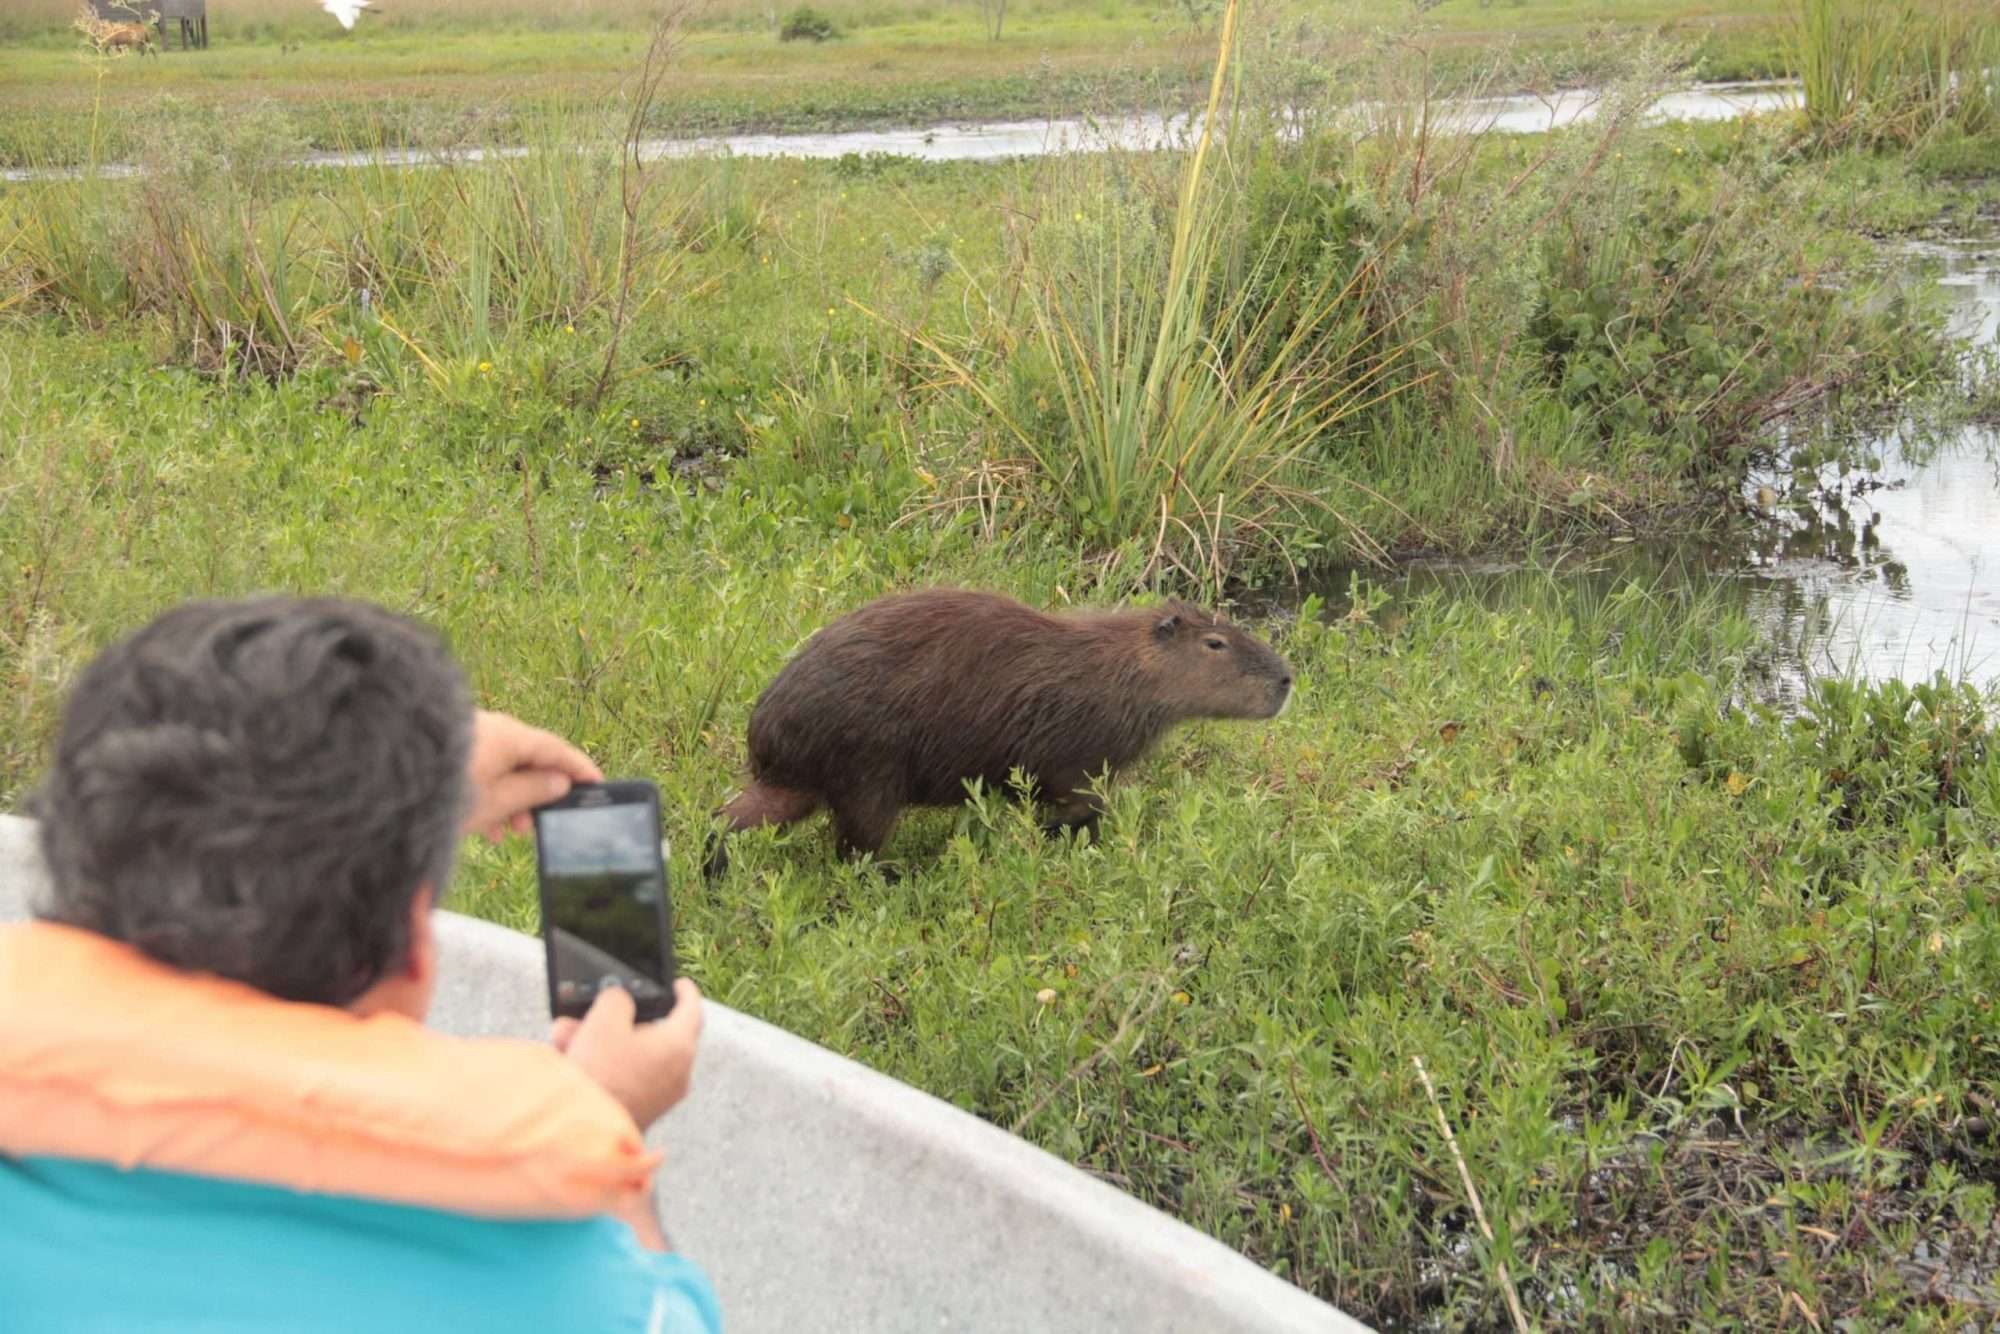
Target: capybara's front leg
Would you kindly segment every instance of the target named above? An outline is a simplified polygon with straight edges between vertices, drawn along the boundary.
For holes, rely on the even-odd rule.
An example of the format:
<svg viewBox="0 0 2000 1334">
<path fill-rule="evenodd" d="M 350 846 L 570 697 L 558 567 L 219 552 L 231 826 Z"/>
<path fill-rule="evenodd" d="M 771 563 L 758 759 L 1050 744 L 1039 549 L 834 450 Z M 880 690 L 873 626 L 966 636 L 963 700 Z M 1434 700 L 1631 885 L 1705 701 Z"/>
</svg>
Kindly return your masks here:
<svg viewBox="0 0 2000 1334">
<path fill-rule="evenodd" d="M 1102 812 L 1102 803 L 1096 794 L 1078 783 L 1050 793 L 1044 803 L 1049 818 L 1042 826 L 1045 835 L 1054 837 L 1067 830 L 1095 841 Z"/>
</svg>

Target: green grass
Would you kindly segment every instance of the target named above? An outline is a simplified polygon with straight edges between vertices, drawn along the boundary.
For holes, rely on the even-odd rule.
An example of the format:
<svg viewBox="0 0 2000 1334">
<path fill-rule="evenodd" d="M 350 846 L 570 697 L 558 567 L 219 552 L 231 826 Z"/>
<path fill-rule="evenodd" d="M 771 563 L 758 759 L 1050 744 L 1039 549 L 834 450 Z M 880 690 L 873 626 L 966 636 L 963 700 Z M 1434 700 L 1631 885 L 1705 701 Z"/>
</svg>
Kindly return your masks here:
<svg viewBox="0 0 2000 1334">
<path fill-rule="evenodd" d="M 81 157 L 75 125 L 101 95 L 117 156 L 137 148 L 147 108 L 163 96 L 211 106 L 262 98 L 295 111 L 315 148 L 367 143 L 424 144 L 454 135 L 507 137 L 551 102 L 590 103 L 618 97 L 648 38 L 644 23 L 625 19 L 608 28 L 567 28 L 363 25 L 371 30 L 343 35 L 330 21 L 233 38 L 218 30 L 209 51 L 111 63 L 100 86 L 70 33 L 35 39 L 10 52 L 0 76 L 0 158 L 15 162 Z M 1146 10 L 1056 8 L 1023 14 L 1019 36 L 999 45 L 980 38 L 969 9 L 874 26 L 866 37 L 824 44 L 778 42 L 771 32 L 709 26 L 687 32 L 674 77 L 656 109 L 655 131 L 670 134 L 739 130 L 800 130 L 875 123 L 922 123 L 967 116 L 1038 116 L 1075 113 L 1107 94 L 1138 101 L 1178 98 L 1188 85 L 1188 58 L 1200 65 L 1206 41 L 1150 23 Z"/>
<path fill-rule="evenodd" d="M 165 95 L 216 106 L 261 97 L 296 110 L 316 148 L 361 142 L 430 143 L 450 134 L 508 134 L 551 100 L 590 102 L 613 96 L 647 39 L 642 5 L 604 3 L 556 10 L 547 23 L 531 20 L 531 7 L 498 3 L 450 6 L 429 19 L 399 10 L 347 34 L 311 7 L 287 2 L 213 21 L 210 51 L 115 61 L 100 83 L 80 57 L 67 3 L 50 0 L 0 20 L 0 164 L 85 157 L 77 127 L 101 96 L 115 157 L 143 143 L 145 111 Z M 1001 42 L 987 40 L 974 6 L 842 4 L 822 5 L 846 34 L 827 43 L 778 42 L 761 6 L 727 5 L 698 12 L 674 79 L 657 107 L 656 129 L 669 133 L 922 124 L 962 118 L 1066 115 L 1099 109 L 1194 104 L 1206 90 L 1214 12 L 1198 28 L 1176 6 L 1121 0 L 1051 0 L 1012 9 Z M 1285 51 L 1309 84 L 1349 65 L 1383 30 L 1416 37 L 1431 49 L 1440 75 L 1469 77 L 1499 67 L 1520 87 L 1593 79 L 1614 66 L 1616 45 L 1636 34 L 1665 32 L 1690 44 L 1704 78 L 1766 77 L 1785 68 L 1782 0 L 1591 0 L 1489 5 L 1453 0 L 1415 21 L 1405 0 L 1352 0 L 1292 9 Z"/>
<path fill-rule="evenodd" d="M 63 690 L 92 649 L 182 597 L 282 588 L 356 593 L 423 616 L 451 635 L 486 701 L 565 731 L 617 772 L 659 780 L 671 836 L 680 957 L 713 996 L 943 1095 L 1170 1211 L 1371 1319 L 1495 1323 L 1501 1260 L 1548 1325 L 1770 1323 L 1795 1298 L 1825 1321 L 1924 1322 L 1975 1313 L 1915 1296 L 1914 1242 L 1974 1250 L 1993 1215 L 1992 1150 L 1967 1118 L 1990 1117 L 2000 940 L 2000 767 L 1975 700 L 1830 697 L 1811 727 L 1720 708 L 1758 651 L 1750 625 L 1662 586 L 1547 597 L 1497 611 L 1434 598 L 1397 620 L 1269 626 L 1301 672 L 1299 704 L 1272 725 L 1196 727 L 1117 789 L 1099 847 L 1043 842 L 1025 812 L 994 804 L 912 818 L 886 850 L 910 872 L 898 885 L 831 865 L 822 827 L 743 838 L 730 879 L 704 887 L 692 861 L 705 814 L 736 781 L 749 702 L 800 639 L 840 610 L 908 581 L 967 580 L 1045 602 L 1102 596 L 1058 545 L 985 542 L 963 525 L 840 528 L 783 493 L 642 485 L 630 470 L 599 479 L 571 447 L 540 450 L 522 475 L 513 443 L 419 391 L 383 398 L 356 427 L 332 371 L 229 387 L 167 369 L 128 342 L 37 325 L 8 338 L 0 386 L 0 671 L 10 714 L 0 750 L 0 807 L 31 781 Z M 532 859 L 517 847 L 469 854 L 456 906 L 524 928 L 533 926 Z M 1499 1240 L 1468 1243 L 1464 1197 L 1410 1063 L 1431 1070 Z"/>
<path fill-rule="evenodd" d="M 1174 154 L 1110 155 L 989 167 L 887 161 L 689 163 L 650 173 L 630 337 L 620 347 L 616 393 L 594 387 L 611 340 L 622 232 L 610 129 L 597 113 L 570 111 L 534 122 L 534 154 L 483 168 L 294 170 L 297 121 L 273 110 L 250 122 L 190 109 L 162 118 L 143 182 L 86 178 L 20 187 L 0 201 L 0 303 L 106 330 L 142 328 L 171 363 L 239 375 L 339 366 L 392 393 L 421 395 L 497 431 L 508 455 L 591 441 L 588 463 L 609 468 L 659 453 L 747 455 L 762 484 L 791 489 L 828 521 L 891 520 L 914 508 L 1014 532 L 1037 527 L 1127 569 L 1178 569 L 1209 585 L 1340 555 L 1601 530 L 1686 504 L 1741 470 L 1764 415 L 1839 385 L 1856 402 L 1940 374 L 1947 361 L 1923 312 L 1876 300 L 1871 232 L 1908 229 L 1955 196 L 1894 159 L 1795 160 L 1786 124 L 1641 129 L 1620 117 L 1555 137 L 1458 143 L 1392 124 L 1288 148 L 1251 132 L 1219 143 L 1194 195 Z M 1197 219 L 1183 259 L 1174 258 L 1179 216 Z M 1621 105 L 1639 106 L 1655 83 L 1624 84 Z M 1154 299 L 1177 289 L 1177 325 Z"/>
</svg>

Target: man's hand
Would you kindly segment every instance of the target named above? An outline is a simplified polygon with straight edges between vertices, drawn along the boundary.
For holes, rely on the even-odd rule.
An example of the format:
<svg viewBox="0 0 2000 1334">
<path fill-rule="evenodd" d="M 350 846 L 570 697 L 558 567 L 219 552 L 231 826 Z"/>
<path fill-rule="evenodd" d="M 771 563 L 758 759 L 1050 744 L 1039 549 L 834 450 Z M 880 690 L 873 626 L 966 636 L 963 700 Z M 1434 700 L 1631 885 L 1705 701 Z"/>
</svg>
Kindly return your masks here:
<svg viewBox="0 0 2000 1334">
<path fill-rule="evenodd" d="M 586 754 L 550 732 L 530 726 L 508 715 L 482 710 L 475 712 L 467 775 L 474 799 L 463 830 L 499 842 L 508 832 L 531 833 L 533 808 L 566 795 L 574 782 L 602 782 L 602 772 Z"/>
<path fill-rule="evenodd" d="M 635 1025 L 635 1006 L 630 994 L 618 987 L 602 990 L 581 1022 L 566 1017 L 556 1020 L 551 1036 L 555 1045 L 629 1111 L 642 1132 L 687 1095 L 702 1023 L 701 995 L 693 982 L 682 977 L 674 983 L 676 1003 L 665 1019 Z"/>
</svg>

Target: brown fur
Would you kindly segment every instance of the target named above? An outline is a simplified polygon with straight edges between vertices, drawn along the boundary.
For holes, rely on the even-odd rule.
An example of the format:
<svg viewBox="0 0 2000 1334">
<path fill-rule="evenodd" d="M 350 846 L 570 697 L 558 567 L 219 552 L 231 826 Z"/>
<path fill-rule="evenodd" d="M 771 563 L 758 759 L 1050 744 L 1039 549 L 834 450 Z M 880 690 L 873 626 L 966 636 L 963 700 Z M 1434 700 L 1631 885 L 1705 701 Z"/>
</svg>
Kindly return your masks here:
<svg viewBox="0 0 2000 1334">
<path fill-rule="evenodd" d="M 885 597 L 836 620 L 813 637 L 759 696 L 749 726 L 751 785 L 722 808 L 728 831 L 795 822 L 826 805 L 832 812 L 839 852 L 849 858 L 878 851 L 903 807 L 957 805 L 972 778 L 1004 791 L 1012 769 L 1024 771 L 1055 818 L 1050 828 L 1094 828 L 1099 810 L 1086 785 L 1107 769 L 1115 772 L 1146 754 L 1171 725 L 1193 719 L 1260 719 L 1275 716 L 1290 698 L 1292 670 L 1268 645 L 1208 612 L 1178 601 L 1149 610 L 1049 615 L 993 593 L 938 589 Z M 710 875 L 727 865 L 722 843 L 711 842 Z"/>
<path fill-rule="evenodd" d="M 150 52 L 157 58 L 159 52 L 155 49 L 153 29 L 142 22 L 119 23 L 98 21 L 87 17 L 78 24 L 99 52 L 135 47 L 142 57 Z"/>
</svg>

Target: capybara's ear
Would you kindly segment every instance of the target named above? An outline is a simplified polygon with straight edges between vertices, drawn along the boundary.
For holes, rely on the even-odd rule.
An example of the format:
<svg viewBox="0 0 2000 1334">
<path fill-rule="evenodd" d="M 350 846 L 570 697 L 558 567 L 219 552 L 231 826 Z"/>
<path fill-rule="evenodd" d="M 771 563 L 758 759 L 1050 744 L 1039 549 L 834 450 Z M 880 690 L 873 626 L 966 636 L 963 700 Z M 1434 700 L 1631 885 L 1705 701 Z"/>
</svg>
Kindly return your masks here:
<svg viewBox="0 0 2000 1334">
<path fill-rule="evenodd" d="M 1178 630 L 1182 622 L 1181 614 L 1177 611 L 1170 611 L 1164 617 L 1157 621 L 1154 627 L 1154 633 L 1156 637 L 1164 640 L 1172 637 Z"/>
</svg>

